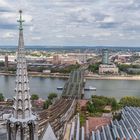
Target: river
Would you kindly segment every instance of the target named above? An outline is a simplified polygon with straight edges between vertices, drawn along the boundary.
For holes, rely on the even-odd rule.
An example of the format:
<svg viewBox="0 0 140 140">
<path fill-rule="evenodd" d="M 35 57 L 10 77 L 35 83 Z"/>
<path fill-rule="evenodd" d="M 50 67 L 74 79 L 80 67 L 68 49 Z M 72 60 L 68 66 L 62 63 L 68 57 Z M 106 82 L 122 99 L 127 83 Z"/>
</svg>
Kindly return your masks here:
<svg viewBox="0 0 140 140">
<path fill-rule="evenodd" d="M 140 81 L 126 80 L 87 80 L 86 83 L 86 87 L 91 86 L 96 87 L 97 90 L 95 91 L 86 91 L 85 93 L 85 97 L 88 98 L 92 95 L 99 95 L 115 97 L 117 99 L 119 99 L 124 96 L 140 96 Z M 55 92 L 56 93 L 60 96 L 62 91 L 58 91 L 57 88 L 57 87 L 62 86 L 64 86 L 66 79 L 58 78 L 51 78 L 33 77 L 29 77 L 30 83 L 30 94 L 38 94 L 41 98 L 46 99 L 48 94 L 51 92 Z M 15 86 L 15 76 L 0 76 L 0 92 L 3 93 L 6 98 L 12 98 L 15 94 L 14 90 Z"/>
</svg>

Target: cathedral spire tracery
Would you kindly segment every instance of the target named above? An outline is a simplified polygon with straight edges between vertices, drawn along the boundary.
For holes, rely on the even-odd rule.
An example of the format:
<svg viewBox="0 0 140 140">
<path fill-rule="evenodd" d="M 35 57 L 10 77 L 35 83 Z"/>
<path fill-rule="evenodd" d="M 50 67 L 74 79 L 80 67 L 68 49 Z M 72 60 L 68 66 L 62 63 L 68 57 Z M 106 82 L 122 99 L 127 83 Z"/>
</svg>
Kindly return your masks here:
<svg viewBox="0 0 140 140">
<path fill-rule="evenodd" d="M 30 94 L 28 93 L 30 92 L 28 76 L 27 70 L 27 66 L 26 62 L 24 46 L 23 31 L 23 24 L 24 20 L 22 18 L 22 12 L 21 10 L 19 11 L 20 15 L 20 19 L 18 20 L 19 24 L 19 37 L 17 55 L 17 63 L 16 80 L 15 84 L 16 82 L 15 92 L 16 94 L 14 98 L 13 113 L 11 117 L 7 122 L 8 138 L 8 140 L 28 140 L 28 139 L 32 140 L 36 140 L 38 139 L 37 132 L 37 123 L 36 121 L 37 119 L 35 115 L 33 115 L 31 108 Z"/>
</svg>

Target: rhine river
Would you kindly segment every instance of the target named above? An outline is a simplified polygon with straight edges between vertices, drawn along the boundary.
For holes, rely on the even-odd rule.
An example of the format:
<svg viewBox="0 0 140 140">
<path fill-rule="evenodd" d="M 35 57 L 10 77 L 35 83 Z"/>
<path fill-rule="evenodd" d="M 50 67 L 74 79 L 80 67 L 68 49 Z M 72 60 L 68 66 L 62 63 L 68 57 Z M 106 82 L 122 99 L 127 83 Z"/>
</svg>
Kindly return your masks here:
<svg viewBox="0 0 140 140">
<path fill-rule="evenodd" d="M 88 98 L 92 95 L 99 95 L 115 97 L 117 99 L 119 99 L 124 96 L 140 96 L 140 81 L 124 80 L 87 80 L 86 83 L 86 87 L 91 86 L 96 87 L 97 90 L 95 91 L 86 91 L 85 93 L 85 97 Z M 58 94 L 60 96 L 62 91 L 59 90 L 58 92 L 57 87 L 61 86 L 63 87 L 66 81 L 66 79 L 58 78 L 51 78 L 33 77 L 29 77 L 30 85 L 30 94 L 38 94 L 41 98 L 46 99 L 48 94 L 52 92 L 54 92 Z M 0 76 L 0 92 L 3 93 L 6 98 L 12 98 L 15 94 L 14 90 L 15 86 L 15 76 Z"/>
</svg>

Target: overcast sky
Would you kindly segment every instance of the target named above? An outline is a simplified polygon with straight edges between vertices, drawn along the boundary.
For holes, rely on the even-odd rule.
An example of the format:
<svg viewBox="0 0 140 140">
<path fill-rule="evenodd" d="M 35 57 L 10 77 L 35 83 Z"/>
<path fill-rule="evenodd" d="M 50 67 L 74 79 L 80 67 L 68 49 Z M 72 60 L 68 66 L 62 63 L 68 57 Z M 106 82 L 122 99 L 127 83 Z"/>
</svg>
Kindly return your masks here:
<svg viewBox="0 0 140 140">
<path fill-rule="evenodd" d="M 18 18 L 18 14 L 19 9 L 23 9 L 23 17 L 25 21 L 24 26 L 24 36 L 26 45 L 54 45 L 61 46 L 65 45 L 84 46 L 95 46 L 99 45 L 104 46 L 110 45 L 108 46 L 140 46 L 140 0 L 0 0 L 0 45 L 17 45 L 18 35 L 18 23 L 16 22 Z"/>
</svg>

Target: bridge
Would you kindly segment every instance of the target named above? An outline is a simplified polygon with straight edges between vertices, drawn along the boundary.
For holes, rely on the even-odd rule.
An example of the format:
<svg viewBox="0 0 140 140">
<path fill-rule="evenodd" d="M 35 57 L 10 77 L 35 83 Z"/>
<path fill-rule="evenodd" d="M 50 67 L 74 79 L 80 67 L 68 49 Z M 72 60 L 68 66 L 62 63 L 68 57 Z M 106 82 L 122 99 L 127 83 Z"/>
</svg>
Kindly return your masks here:
<svg viewBox="0 0 140 140">
<path fill-rule="evenodd" d="M 47 127 L 48 123 L 50 123 L 53 130 L 54 131 L 57 138 L 58 139 L 62 140 L 63 138 L 63 134 L 65 131 L 65 127 L 67 123 L 73 116 L 75 112 L 77 101 L 77 99 L 81 99 L 83 97 L 84 89 L 83 91 L 84 85 L 84 70 L 78 69 L 80 70 L 73 71 L 70 75 L 69 79 L 68 80 L 64 86 L 62 94 L 60 98 L 52 105 L 47 109 L 39 113 L 39 131 L 38 131 L 40 139 L 44 134 L 45 132 L 45 128 Z"/>
<path fill-rule="evenodd" d="M 70 78 L 69 79 L 66 83 L 63 89 L 62 96 L 62 98 L 72 98 L 81 99 L 83 96 L 84 92 L 83 88 L 85 83 L 84 78 L 84 70 L 75 70 L 77 71 L 73 71 L 70 75 Z"/>
</svg>

